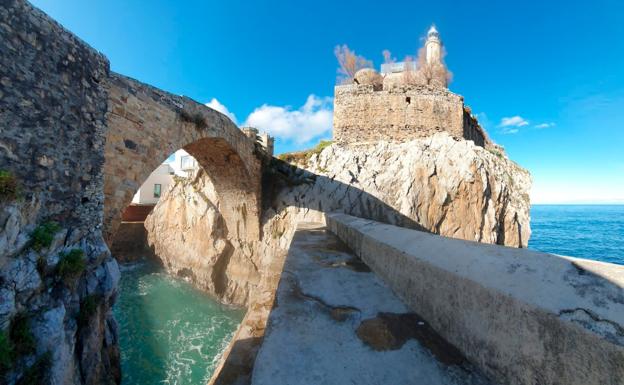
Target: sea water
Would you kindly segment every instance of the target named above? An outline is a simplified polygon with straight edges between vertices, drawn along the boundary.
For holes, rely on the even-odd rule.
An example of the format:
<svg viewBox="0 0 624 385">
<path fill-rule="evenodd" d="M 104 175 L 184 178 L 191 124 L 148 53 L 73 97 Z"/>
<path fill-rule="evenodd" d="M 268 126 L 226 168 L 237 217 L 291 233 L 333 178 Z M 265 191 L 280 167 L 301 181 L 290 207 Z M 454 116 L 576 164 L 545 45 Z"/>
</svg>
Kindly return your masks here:
<svg viewBox="0 0 624 385">
<path fill-rule="evenodd" d="M 533 205 L 531 209 L 531 228 L 532 232 L 529 242 L 529 248 L 556 254 L 602 261 L 620 264 L 624 264 L 624 205 Z"/>
<path fill-rule="evenodd" d="M 222 305 L 181 279 L 166 274 L 155 264 L 147 261 L 121 266 L 122 274 L 118 299 L 113 311 L 119 324 L 119 340 L 121 353 L 122 383 L 128 385 L 143 385 L 166 384 L 174 385 L 197 384 L 205 384 L 210 378 L 217 364 L 221 354 L 227 346 L 244 315 L 244 311 Z"/>
</svg>

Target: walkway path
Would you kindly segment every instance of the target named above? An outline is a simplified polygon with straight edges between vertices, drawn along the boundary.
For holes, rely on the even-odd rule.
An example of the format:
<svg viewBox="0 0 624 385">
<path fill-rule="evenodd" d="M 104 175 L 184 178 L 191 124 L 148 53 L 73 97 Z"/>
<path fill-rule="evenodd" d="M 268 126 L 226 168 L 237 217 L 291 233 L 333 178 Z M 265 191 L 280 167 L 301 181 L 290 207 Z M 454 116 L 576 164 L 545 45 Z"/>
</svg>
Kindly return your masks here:
<svg viewBox="0 0 624 385">
<path fill-rule="evenodd" d="M 292 242 L 278 289 L 275 306 L 271 312 L 264 340 L 255 362 L 252 383 L 256 385 L 303 384 L 317 385 L 324 384 L 421 384 L 425 385 L 468 384 L 490 384 L 464 358 L 455 348 L 444 341 L 418 315 L 411 313 L 383 282 L 379 279 L 332 234 L 326 231 L 323 225 L 303 222 L 298 227 Z"/>
</svg>

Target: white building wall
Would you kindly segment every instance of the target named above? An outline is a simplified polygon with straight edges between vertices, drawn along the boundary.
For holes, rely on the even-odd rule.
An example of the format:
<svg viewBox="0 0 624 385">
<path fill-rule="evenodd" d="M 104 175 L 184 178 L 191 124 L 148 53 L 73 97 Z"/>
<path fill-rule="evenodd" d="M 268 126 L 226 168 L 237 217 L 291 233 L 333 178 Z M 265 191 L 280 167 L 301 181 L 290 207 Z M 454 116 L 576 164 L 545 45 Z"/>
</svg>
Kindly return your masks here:
<svg viewBox="0 0 624 385">
<path fill-rule="evenodd" d="M 180 149 L 174 153 L 174 157 L 173 161 L 169 163 L 173 170 L 176 175 L 184 177 L 190 176 L 188 175 L 199 168 L 198 164 L 196 160 L 189 153 L 182 149 Z"/>
<path fill-rule="evenodd" d="M 132 204 L 156 204 L 160 198 L 155 196 L 154 197 L 155 185 L 160 183 L 160 196 L 165 193 L 172 181 L 174 170 L 169 164 L 163 163 L 148 177 L 133 197 Z"/>
</svg>

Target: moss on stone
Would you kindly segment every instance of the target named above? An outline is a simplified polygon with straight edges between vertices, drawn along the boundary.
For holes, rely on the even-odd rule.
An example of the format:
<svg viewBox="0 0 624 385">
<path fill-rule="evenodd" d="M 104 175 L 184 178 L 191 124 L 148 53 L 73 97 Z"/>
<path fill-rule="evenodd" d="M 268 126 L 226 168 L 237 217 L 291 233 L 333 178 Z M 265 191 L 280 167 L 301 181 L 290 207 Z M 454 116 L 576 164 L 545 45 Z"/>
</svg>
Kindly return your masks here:
<svg viewBox="0 0 624 385">
<path fill-rule="evenodd" d="M 19 183 L 17 179 L 11 172 L 4 170 L 0 170 L 0 203 L 13 201 L 20 197 L 20 188 Z"/>
<path fill-rule="evenodd" d="M 102 300 L 101 296 L 97 295 L 89 295 L 82 300 L 80 306 L 80 310 L 77 319 L 79 326 L 83 326 L 87 325 L 92 316 L 96 313 L 98 306 L 101 304 Z"/>
<path fill-rule="evenodd" d="M 10 368 L 12 363 L 12 352 L 11 345 L 9 339 L 7 335 L 4 331 L 0 331 L 0 375 Z"/>
<path fill-rule="evenodd" d="M 41 224 L 31 233 L 30 238 L 30 245 L 34 250 L 39 251 L 45 248 L 50 246 L 54 238 L 54 235 L 62 228 L 55 222 L 48 221 Z"/>
<path fill-rule="evenodd" d="M 504 157 L 501 151 L 498 150 L 494 148 L 488 148 L 487 151 L 488 151 L 499 158 L 503 159 Z"/>
<path fill-rule="evenodd" d="M 73 249 L 67 253 L 62 253 L 58 264 L 57 265 L 57 274 L 65 281 L 73 279 L 78 277 L 83 272 L 86 267 L 86 263 L 84 257 L 84 252 L 79 249 Z"/>
<path fill-rule="evenodd" d="M 205 119 L 201 113 L 196 113 L 192 114 L 185 110 L 181 109 L 178 111 L 180 119 L 184 122 L 194 124 L 197 129 L 204 129 L 207 127 L 207 123 Z"/>
<path fill-rule="evenodd" d="M 30 319 L 26 314 L 20 313 L 15 316 L 11 322 L 9 330 L 9 334 L 12 354 L 15 358 L 24 355 L 34 353 L 36 347 L 35 340 L 30 328 Z"/>
<path fill-rule="evenodd" d="M 23 377 L 15 385 L 38 385 L 46 383 L 46 379 L 52 363 L 52 355 L 49 351 L 38 357 L 34 364 L 27 369 L 24 373 Z"/>
</svg>

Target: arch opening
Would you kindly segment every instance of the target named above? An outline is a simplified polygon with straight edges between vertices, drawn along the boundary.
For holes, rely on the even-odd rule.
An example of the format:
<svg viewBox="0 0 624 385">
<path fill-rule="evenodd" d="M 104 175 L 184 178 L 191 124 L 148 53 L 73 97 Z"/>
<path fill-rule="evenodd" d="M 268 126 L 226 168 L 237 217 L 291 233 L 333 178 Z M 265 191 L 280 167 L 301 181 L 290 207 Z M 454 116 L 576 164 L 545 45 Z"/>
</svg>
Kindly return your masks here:
<svg viewBox="0 0 624 385">
<path fill-rule="evenodd" d="M 194 157 L 213 182 L 222 213 L 231 232 L 254 239 L 260 238 L 261 159 L 257 152 L 255 141 L 249 138 L 225 116 L 188 98 L 172 95 L 120 75 L 112 75 L 108 85 L 109 97 L 104 172 L 104 203 L 103 234 L 109 244 L 121 221 L 121 214 L 130 203 L 134 194 L 153 171 L 175 150 L 182 148 Z"/>
</svg>

